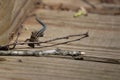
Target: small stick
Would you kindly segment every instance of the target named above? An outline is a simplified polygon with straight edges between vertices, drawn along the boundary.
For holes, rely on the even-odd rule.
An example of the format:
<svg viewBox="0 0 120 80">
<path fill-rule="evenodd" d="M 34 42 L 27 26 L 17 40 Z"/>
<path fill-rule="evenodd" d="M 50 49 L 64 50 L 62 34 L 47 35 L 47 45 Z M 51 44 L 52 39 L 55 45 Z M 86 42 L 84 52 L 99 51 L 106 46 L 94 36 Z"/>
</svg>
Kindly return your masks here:
<svg viewBox="0 0 120 80">
<path fill-rule="evenodd" d="M 65 39 L 69 39 L 70 37 L 83 36 L 83 37 L 75 40 L 63 42 L 64 43 L 60 43 L 53 45 L 53 46 L 67 43 L 77 41 L 84 38 L 89 36 L 88 33 L 84 33 L 86 34 L 80 34 L 74 35 L 70 35 L 63 37 L 53 39 L 41 42 L 20 42 L 8 44 L 3 46 L 4 48 L 6 46 L 19 45 L 31 44 L 35 44 L 46 43 L 58 40 Z M 1 45 L 1 47 L 2 47 L 2 46 Z"/>
</svg>

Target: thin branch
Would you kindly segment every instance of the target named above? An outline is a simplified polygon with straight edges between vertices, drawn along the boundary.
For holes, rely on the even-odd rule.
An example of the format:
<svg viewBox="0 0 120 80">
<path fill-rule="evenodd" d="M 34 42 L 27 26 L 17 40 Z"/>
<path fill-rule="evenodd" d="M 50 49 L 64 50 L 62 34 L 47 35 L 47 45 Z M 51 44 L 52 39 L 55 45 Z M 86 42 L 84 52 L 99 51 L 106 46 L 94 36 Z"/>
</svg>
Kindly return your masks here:
<svg viewBox="0 0 120 80">
<path fill-rule="evenodd" d="M 47 46 L 42 46 L 39 48 L 50 47 L 51 47 L 59 45 L 66 44 L 72 42 L 78 41 L 86 37 L 87 36 L 83 36 L 83 37 L 73 40 L 71 40 L 64 42 L 51 45 Z"/>
<path fill-rule="evenodd" d="M 18 42 L 16 43 L 17 42 L 9 44 L 3 46 L 4 48 L 5 46 L 12 46 L 12 45 L 25 45 L 25 44 L 41 44 L 41 43 L 48 43 L 48 42 L 56 41 L 56 40 L 61 40 L 61 39 L 69 39 L 70 37 L 83 36 L 82 38 L 76 39 L 77 40 L 67 41 L 62 43 L 55 44 L 50 46 L 60 45 L 60 44 L 66 44 L 66 43 L 74 42 L 75 41 L 81 40 L 81 39 L 89 36 L 88 33 L 85 33 L 85 34 L 69 35 L 64 37 L 56 38 L 55 39 L 51 39 L 46 41 L 43 41 L 43 42 Z M 2 46 L 1 47 L 2 47 Z"/>
</svg>

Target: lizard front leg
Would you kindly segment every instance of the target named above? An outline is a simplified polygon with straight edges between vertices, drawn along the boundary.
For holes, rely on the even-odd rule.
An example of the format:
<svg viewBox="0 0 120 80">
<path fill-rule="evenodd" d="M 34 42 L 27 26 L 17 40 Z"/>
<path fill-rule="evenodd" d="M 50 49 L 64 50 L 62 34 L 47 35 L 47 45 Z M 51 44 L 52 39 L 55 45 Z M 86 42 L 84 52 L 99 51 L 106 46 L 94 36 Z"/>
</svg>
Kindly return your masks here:
<svg viewBox="0 0 120 80">
<path fill-rule="evenodd" d="M 33 32 L 32 33 L 30 39 L 26 39 L 25 42 L 39 42 L 39 41 L 38 38 L 37 36 L 36 38 L 36 31 L 35 31 Z M 35 48 L 35 44 L 33 43 L 28 43 L 28 46 L 32 47 L 30 48 Z M 36 45 L 40 46 L 40 44 L 39 43 Z"/>
</svg>

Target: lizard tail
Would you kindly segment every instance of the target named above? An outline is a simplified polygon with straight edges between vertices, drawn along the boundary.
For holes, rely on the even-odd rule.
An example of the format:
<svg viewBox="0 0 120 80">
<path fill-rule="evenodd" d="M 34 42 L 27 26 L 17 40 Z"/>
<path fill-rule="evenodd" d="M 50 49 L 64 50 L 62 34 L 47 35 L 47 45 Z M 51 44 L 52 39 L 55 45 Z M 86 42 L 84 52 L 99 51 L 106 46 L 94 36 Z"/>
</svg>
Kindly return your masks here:
<svg viewBox="0 0 120 80">
<path fill-rule="evenodd" d="M 38 22 L 42 25 L 42 29 L 39 30 L 36 35 L 37 37 L 43 35 L 43 33 L 46 29 L 46 25 L 39 19 L 37 15 L 36 14 L 35 18 L 37 21 Z"/>
</svg>

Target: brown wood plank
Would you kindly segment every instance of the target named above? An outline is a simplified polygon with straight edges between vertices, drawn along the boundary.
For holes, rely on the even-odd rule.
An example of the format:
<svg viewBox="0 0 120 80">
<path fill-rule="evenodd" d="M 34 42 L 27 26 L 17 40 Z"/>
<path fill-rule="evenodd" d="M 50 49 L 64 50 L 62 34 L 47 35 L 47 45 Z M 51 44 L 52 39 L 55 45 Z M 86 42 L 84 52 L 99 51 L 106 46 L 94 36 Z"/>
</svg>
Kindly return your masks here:
<svg viewBox="0 0 120 80">
<path fill-rule="evenodd" d="M 13 80 L 28 80 L 28 79 L 32 80 L 37 79 L 35 80 L 43 79 L 48 80 L 50 79 L 57 80 L 55 79 L 60 80 L 81 80 L 79 79 L 86 80 L 94 80 L 92 79 L 99 80 L 108 80 L 119 79 L 120 74 L 119 69 L 120 69 L 119 65 L 111 64 L 100 63 L 94 62 L 80 61 L 65 59 L 56 58 L 42 57 L 3 57 L 7 59 L 7 61 L 1 63 L 0 70 L 1 68 L 0 75 L 0 79 L 6 80 L 4 79 Z M 18 59 L 20 59 L 24 62 L 18 62 Z"/>
<path fill-rule="evenodd" d="M 77 42 L 70 43 L 64 46 L 64 45 L 59 46 L 55 46 L 55 47 L 59 47 L 71 49 L 84 50 L 91 54 L 94 54 L 99 53 L 98 56 L 103 56 L 107 54 L 110 57 L 115 57 L 120 58 L 118 53 L 120 52 L 119 38 L 118 34 L 120 34 L 119 22 L 120 18 L 119 16 L 110 16 L 100 15 L 90 14 L 86 17 L 87 16 L 81 16 L 77 18 L 74 18 L 73 15 L 74 13 L 67 12 L 65 11 L 59 12 L 59 11 L 41 10 L 36 10 L 34 14 L 40 14 L 40 17 L 46 24 L 48 26 L 46 31 L 45 33 L 45 37 L 40 39 L 41 40 L 46 40 L 57 37 L 61 37 L 66 35 L 75 34 L 84 33 L 88 31 L 90 36 L 87 38 Z M 37 24 L 34 18 L 34 17 L 31 16 L 24 24 L 26 28 L 28 24 L 28 26 L 29 30 L 37 30 L 38 27 L 39 29 L 39 24 Z M 49 44 L 53 44 L 65 41 L 63 40 L 61 41 L 52 42 Z M 24 35 L 21 39 L 26 36 Z M 29 34 L 30 36 L 30 33 L 28 30 Z M 44 45 L 49 45 L 47 44 L 46 44 Z M 36 24 L 36 28 L 35 26 Z"/>
<path fill-rule="evenodd" d="M 65 10 L 69 11 L 67 10 L 72 11 L 70 10 L 75 11 L 77 11 L 81 8 L 79 7 L 83 7 L 90 13 L 105 14 L 113 15 L 117 15 L 120 14 L 120 9 L 119 11 L 120 5 L 119 7 L 120 1 L 116 0 L 89 0 L 91 1 L 87 0 L 66 0 L 68 1 L 60 0 L 61 1 L 57 0 L 58 1 L 54 0 L 51 1 L 47 0 L 43 0 L 39 2 L 44 2 L 38 6 L 37 7 L 48 9 L 61 10 Z"/>
<path fill-rule="evenodd" d="M 16 50 L 28 50 L 26 49 L 32 50 L 36 50 L 34 49 L 40 50 L 46 50 L 51 49 L 60 48 L 64 50 L 76 50 L 85 51 L 87 56 L 93 56 L 105 58 L 109 58 L 120 59 L 120 43 L 119 45 L 120 38 L 118 35 L 120 34 L 120 30 L 119 26 L 120 16 L 110 16 L 102 15 L 90 14 L 87 16 L 81 16 L 77 18 L 73 18 L 73 16 L 74 12 L 61 11 L 57 11 L 43 10 L 39 9 L 34 11 L 33 14 L 37 14 L 46 25 L 48 26 L 44 37 L 39 39 L 42 41 L 54 38 L 68 35 L 73 34 L 83 33 L 89 30 L 89 35 L 91 36 L 87 38 L 77 42 L 70 43 L 68 44 L 44 48 L 36 47 L 38 48 L 32 49 L 25 45 L 26 46 L 18 46 L 17 45 Z M 100 62 L 88 61 L 83 61 L 73 60 L 68 58 L 64 58 L 60 56 L 40 57 L 26 57 L 18 56 L 0 56 L 1 60 L 0 61 L 0 80 L 51 80 L 102 80 L 119 80 L 120 72 L 120 65 L 118 64 L 104 63 Z M 31 32 L 32 31 L 40 29 L 41 27 L 36 21 L 34 17 L 35 16 L 29 16 L 26 20 L 23 25 L 23 29 L 20 36 L 19 41 L 23 41 L 30 36 Z M 47 45 L 49 45 L 61 42 L 66 40 L 61 40 L 63 41 L 50 42 L 52 43 L 45 44 L 41 44 L 41 47 Z"/>
<path fill-rule="evenodd" d="M 16 28 L 20 27 L 20 25 L 23 21 L 26 15 L 31 10 L 33 6 L 33 1 L 31 0 L 26 1 L 24 0 L 19 0 L 21 1 L 15 0 L 10 0 L 12 1 L 6 0 L 2 1 L 2 0 L 0 2 L 1 3 L 0 8 L 1 9 L 0 12 L 0 22 L 1 22 L 0 26 L 1 30 L 0 35 L 0 45 L 6 44 L 11 40 L 13 35 L 16 34 L 16 30 L 19 30 Z"/>
</svg>

